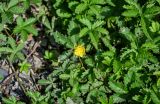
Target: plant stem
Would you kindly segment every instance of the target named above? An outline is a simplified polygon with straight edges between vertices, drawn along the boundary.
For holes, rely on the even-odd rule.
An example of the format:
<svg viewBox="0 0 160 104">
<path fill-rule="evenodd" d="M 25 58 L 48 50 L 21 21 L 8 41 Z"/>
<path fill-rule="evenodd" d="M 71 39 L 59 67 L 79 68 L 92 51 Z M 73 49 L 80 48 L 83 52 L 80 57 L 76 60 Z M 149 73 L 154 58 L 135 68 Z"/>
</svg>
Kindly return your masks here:
<svg viewBox="0 0 160 104">
<path fill-rule="evenodd" d="M 82 68 L 84 68 L 86 70 L 80 57 L 79 56 L 79 60 L 81 64 Z"/>
</svg>

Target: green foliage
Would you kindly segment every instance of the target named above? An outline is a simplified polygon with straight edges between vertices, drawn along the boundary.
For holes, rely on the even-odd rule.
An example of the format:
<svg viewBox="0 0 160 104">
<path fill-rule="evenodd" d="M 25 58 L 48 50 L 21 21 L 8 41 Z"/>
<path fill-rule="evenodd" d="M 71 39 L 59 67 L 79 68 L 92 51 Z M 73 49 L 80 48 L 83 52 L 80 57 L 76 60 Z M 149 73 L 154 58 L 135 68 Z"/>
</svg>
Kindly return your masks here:
<svg viewBox="0 0 160 104">
<path fill-rule="evenodd" d="M 34 18 L 30 18 L 25 21 L 23 21 L 22 17 L 17 18 L 17 19 L 16 23 L 17 21 L 17 26 L 14 28 L 13 33 L 18 34 L 22 35 L 21 36 L 21 38 L 23 41 L 27 40 L 27 36 L 30 34 L 32 34 L 36 36 L 38 35 L 38 31 L 31 25 L 37 20 Z"/>
<path fill-rule="evenodd" d="M 26 71 L 24 72 L 28 73 L 28 70 L 31 66 L 31 64 L 25 61 L 22 62 L 24 63 L 19 63 L 20 68 L 20 72 Z"/>
<path fill-rule="evenodd" d="M 5 2 L 0 2 L 0 12 L 1 18 L 0 31 L 1 29 L 0 38 L 0 51 L 1 59 L 7 59 L 12 63 L 17 63 L 20 72 L 27 71 L 31 65 L 27 61 L 27 56 L 22 51 L 28 41 L 28 37 L 31 33 L 36 41 L 40 38 L 42 42 L 40 45 L 45 63 L 47 66 L 45 70 L 51 69 L 51 73 L 47 76 L 41 78 L 37 83 L 42 86 L 42 94 L 38 92 L 27 91 L 27 95 L 33 104 L 50 104 L 54 103 L 63 104 L 112 104 L 116 103 L 125 104 L 160 104 L 160 99 L 159 97 L 160 79 L 159 55 L 160 51 L 160 24 L 159 20 L 160 12 L 160 0 L 101 0 L 81 0 L 77 1 L 71 0 L 56 0 L 52 1 L 48 0 L 32 0 L 34 1 L 26 0 L 8 0 Z M 74 54 L 75 48 L 79 45 L 84 45 L 86 55 L 82 57 L 78 57 Z M 16 100 L 13 96 L 8 99 L 4 98 L 3 101 L 12 103 L 17 104 Z M 33 12 L 28 13 L 29 9 Z"/>
<path fill-rule="evenodd" d="M 6 104 L 25 104 L 23 102 L 17 101 L 15 97 L 11 96 L 9 99 L 5 98 L 2 99 L 3 103 Z"/>
<path fill-rule="evenodd" d="M 32 104 L 48 104 L 45 100 L 46 96 L 42 96 L 39 92 L 36 92 L 28 91 L 27 94 L 31 99 Z"/>
<path fill-rule="evenodd" d="M 3 41 L 6 43 L 0 47 L 1 56 L 3 54 L 7 54 L 8 55 L 7 59 L 8 58 L 10 62 L 12 62 L 16 60 L 17 58 L 21 60 L 24 60 L 24 53 L 23 55 L 21 51 L 24 47 L 24 43 L 22 42 L 18 44 L 16 44 L 16 41 L 11 37 L 5 38 L 4 34 L 3 37 Z"/>
</svg>

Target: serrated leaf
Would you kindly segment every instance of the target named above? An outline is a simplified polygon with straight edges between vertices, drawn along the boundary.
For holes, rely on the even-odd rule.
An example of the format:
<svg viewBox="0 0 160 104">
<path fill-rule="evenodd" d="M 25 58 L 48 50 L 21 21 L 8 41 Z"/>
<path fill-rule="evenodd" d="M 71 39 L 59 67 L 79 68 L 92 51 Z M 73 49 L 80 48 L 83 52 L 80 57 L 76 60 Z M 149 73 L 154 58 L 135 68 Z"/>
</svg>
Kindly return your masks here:
<svg viewBox="0 0 160 104">
<path fill-rule="evenodd" d="M 121 65 L 120 61 L 116 60 L 114 60 L 113 63 L 113 69 L 114 73 L 118 72 L 120 70 L 121 66 Z"/>
<path fill-rule="evenodd" d="M 79 37 L 83 37 L 83 36 L 87 35 L 87 34 L 89 31 L 90 30 L 86 27 L 84 27 L 84 28 L 80 30 Z"/>
<path fill-rule="evenodd" d="M 125 94 L 129 92 L 127 90 L 121 83 L 113 82 L 114 81 L 109 81 L 109 83 L 108 83 L 110 88 L 117 93 L 121 94 Z"/>
<path fill-rule="evenodd" d="M 8 9 L 18 4 L 19 2 L 19 0 L 11 0 L 8 5 Z"/>
<path fill-rule="evenodd" d="M 62 74 L 58 77 L 60 77 L 60 79 L 66 80 L 70 78 L 70 75 L 68 74 Z"/>
<path fill-rule="evenodd" d="M 91 33 L 89 33 L 89 36 L 94 47 L 98 50 L 98 44 L 99 38 L 98 34 L 93 35 L 95 34 Z"/>
<path fill-rule="evenodd" d="M 149 34 L 146 26 L 146 23 L 143 17 L 141 17 L 141 23 L 142 29 L 145 35 L 148 39 L 152 40 L 152 39 Z"/>
<path fill-rule="evenodd" d="M 54 87 L 52 86 L 54 85 L 50 84 L 46 87 L 45 92 L 49 92 L 49 90 L 50 90 Z"/>
<path fill-rule="evenodd" d="M 80 3 L 76 1 L 71 1 L 71 3 L 70 1 L 68 5 L 71 10 L 75 10 L 76 6 Z"/>
<path fill-rule="evenodd" d="M 0 47 L 0 52 L 5 52 L 12 53 L 13 51 L 11 48 L 7 47 Z"/>
<path fill-rule="evenodd" d="M 113 104 L 117 103 L 121 103 L 127 101 L 118 94 L 114 94 L 113 96 L 112 94 L 113 100 Z"/>
<path fill-rule="evenodd" d="M 16 20 L 17 24 L 18 25 L 22 26 L 23 24 L 23 18 L 19 16 Z"/>
<path fill-rule="evenodd" d="M 2 24 L 9 23 L 11 23 L 13 19 L 13 14 L 9 12 L 2 12 L 1 15 L 2 21 L 1 19 Z"/>
<path fill-rule="evenodd" d="M 72 35 L 70 38 L 72 43 L 73 43 L 73 44 L 75 47 L 77 42 L 78 44 L 79 36 L 77 35 Z"/>
<path fill-rule="evenodd" d="M 153 90 L 150 91 L 151 96 L 150 94 L 152 100 L 154 103 L 155 104 L 160 104 L 160 99 L 159 98 Z"/>
<path fill-rule="evenodd" d="M 135 79 L 132 78 L 134 77 L 133 74 L 134 74 L 132 70 L 127 71 L 129 72 L 124 76 L 124 83 L 126 86 L 130 83 L 132 83 L 130 82 Z"/>
<path fill-rule="evenodd" d="M 67 39 L 67 38 L 58 32 L 55 32 L 54 37 L 55 41 L 60 44 L 64 45 L 66 43 Z"/>
<path fill-rule="evenodd" d="M 56 11 L 57 15 L 62 18 L 67 18 L 71 17 L 71 14 L 66 11 L 59 9 L 57 10 Z"/>
<path fill-rule="evenodd" d="M 32 25 L 35 21 L 36 23 L 36 19 L 34 18 L 30 18 L 28 19 L 23 23 L 23 27 L 30 25 Z"/>
<path fill-rule="evenodd" d="M 152 25 L 153 26 L 149 27 L 151 31 L 152 32 L 156 32 L 160 30 L 160 24 L 156 21 L 157 22 L 153 21 L 152 24 Z"/>
<path fill-rule="evenodd" d="M 16 14 L 20 14 L 25 12 L 25 8 L 17 6 L 13 6 L 15 7 L 11 7 L 9 10 L 11 13 Z"/>
<path fill-rule="evenodd" d="M 28 36 L 28 35 L 27 31 L 23 30 L 20 32 L 21 38 L 23 42 L 27 40 Z"/>
<path fill-rule="evenodd" d="M 16 48 L 16 45 L 15 40 L 11 37 L 9 37 L 8 40 L 8 45 L 9 43 L 13 50 L 14 49 Z"/>
<path fill-rule="evenodd" d="M 80 14 L 81 13 L 88 8 L 88 5 L 86 3 L 82 3 L 78 5 L 75 10 L 75 13 Z"/>
<path fill-rule="evenodd" d="M 120 57 L 120 59 L 121 61 L 127 57 L 129 56 L 127 55 L 131 55 L 129 54 L 134 53 L 136 57 L 138 55 L 137 51 L 134 49 L 127 49 L 125 52 L 124 51 Z"/>
<path fill-rule="evenodd" d="M 25 44 L 24 43 L 20 43 L 16 48 L 17 49 L 13 49 L 17 52 L 23 49 Z"/>
<path fill-rule="evenodd" d="M 87 58 L 85 61 L 85 63 L 89 66 L 93 67 L 95 64 L 92 58 Z"/>
<path fill-rule="evenodd" d="M 16 55 L 17 58 L 21 60 L 24 60 L 25 58 L 23 53 L 19 52 L 17 52 Z"/>
<path fill-rule="evenodd" d="M 37 36 L 38 34 L 37 28 L 36 30 L 33 26 L 27 26 L 23 29 L 29 33 L 34 34 L 32 35 Z"/>
<path fill-rule="evenodd" d="M 103 25 L 104 25 L 104 21 L 97 21 L 92 25 L 92 29 L 94 29 Z"/>
<path fill-rule="evenodd" d="M 85 25 L 90 29 L 92 29 L 92 25 L 90 21 L 88 19 L 85 18 L 78 20 Z"/>
<path fill-rule="evenodd" d="M 160 14 L 160 10 L 159 12 L 160 8 L 159 6 L 155 6 L 155 5 L 149 8 L 146 8 L 145 12 L 144 10 L 144 15 L 147 15 L 145 16 L 149 15 L 153 16 L 154 15 Z"/>
<path fill-rule="evenodd" d="M 0 34 L 0 41 L 6 41 L 7 38 L 6 35 L 2 34 Z"/>
<path fill-rule="evenodd" d="M 51 25 L 47 17 L 48 16 L 43 16 L 42 19 L 42 23 L 49 29 L 51 29 Z"/>
<path fill-rule="evenodd" d="M 101 6 L 97 5 L 93 5 L 89 7 L 90 9 L 88 11 L 89 14 L 99 16 L 102 11 L 100 10 L 102 9 Z"/>
<path fill-rule="evenodd" d="M 110 33 L 105 28 L 99 27 L 96 28 L 96 31 L 100 32 L 101 34 L 105 34 L 108 35 Z M 108 37 L 109 37 L 109 36 Z M 109 38 L 108 38 L 109 39 Z"/>
</svg>

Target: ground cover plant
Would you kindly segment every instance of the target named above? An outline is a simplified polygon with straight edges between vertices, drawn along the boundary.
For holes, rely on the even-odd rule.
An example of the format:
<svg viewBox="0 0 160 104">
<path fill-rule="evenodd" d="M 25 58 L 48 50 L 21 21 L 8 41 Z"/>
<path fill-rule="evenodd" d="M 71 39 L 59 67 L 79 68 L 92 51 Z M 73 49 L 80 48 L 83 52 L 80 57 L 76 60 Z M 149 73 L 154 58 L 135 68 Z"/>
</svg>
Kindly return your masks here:
<svg viewBox="0 0 160 104">
<path fill-rule="evenodd" d="M 1 0 L 0 3 L 0 89 L 0 101 L 4 104 L 115 104 L 160 104 L 160 51 L 160 0 Z"/>
</svg>

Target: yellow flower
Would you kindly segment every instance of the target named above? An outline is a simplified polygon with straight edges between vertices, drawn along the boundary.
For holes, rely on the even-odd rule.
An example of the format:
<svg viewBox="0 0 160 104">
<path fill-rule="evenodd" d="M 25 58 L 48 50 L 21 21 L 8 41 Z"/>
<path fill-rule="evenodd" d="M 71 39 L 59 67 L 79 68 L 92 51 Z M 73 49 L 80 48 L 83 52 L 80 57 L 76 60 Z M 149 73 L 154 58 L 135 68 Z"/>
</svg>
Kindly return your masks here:
<svg viewBox="0 0 160 104">
<path fill-rule="evenodd" d="M 79 57 L 83 57 L 85 54 L 85 47 L 82 45 L 77 45 L 74 50 L 74 55 L 78 56 Z"/>
</svg>

